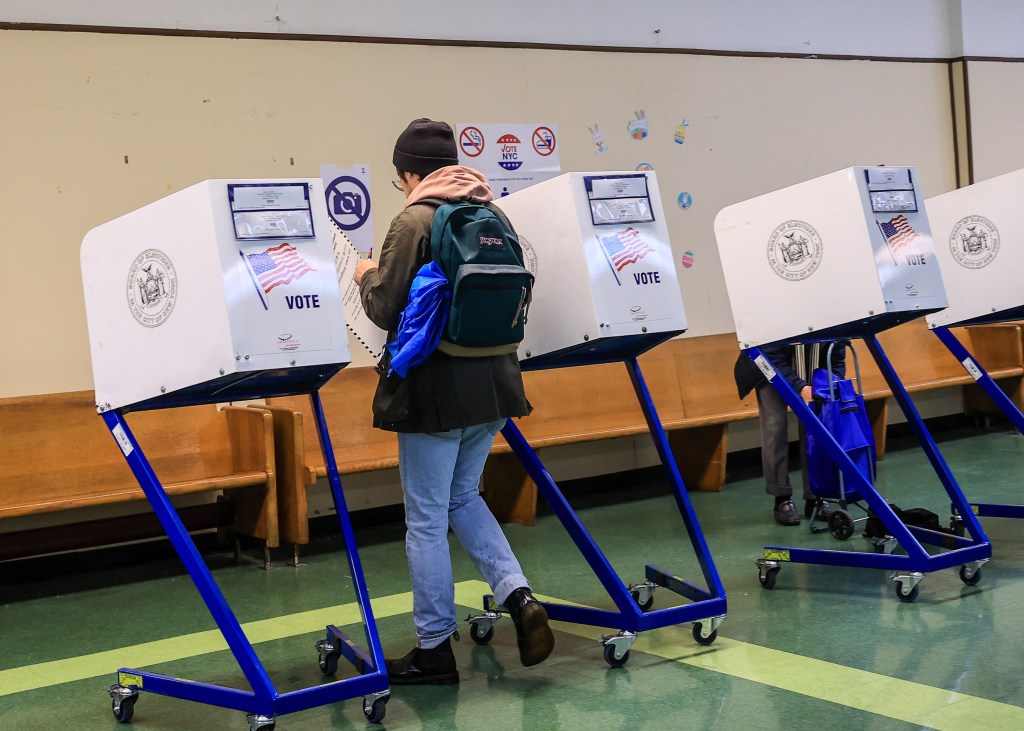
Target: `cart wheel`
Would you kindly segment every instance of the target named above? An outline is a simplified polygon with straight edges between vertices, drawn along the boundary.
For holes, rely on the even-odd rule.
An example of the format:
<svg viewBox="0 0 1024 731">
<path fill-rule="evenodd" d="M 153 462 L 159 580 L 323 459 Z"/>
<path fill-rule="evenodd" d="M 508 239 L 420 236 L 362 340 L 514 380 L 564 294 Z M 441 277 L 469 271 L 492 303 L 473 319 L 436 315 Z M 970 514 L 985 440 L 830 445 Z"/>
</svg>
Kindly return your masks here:
<svg viewBox="0 0 1024 731">
<path fill-rule="evenodd" d="M 847 511 L 840 509 L 836 509 L 831 514 L 829 518 L 829 526 L 831 533 L 836 539 L 843 540 L 849 539 L 855 533 L 855 524 L 851 516 Z"/>
<path fill-rule="evenodd" d="M 980 567 L 976 569 L 973 575 L 968 578 L 966 574 L 966 566 L 961 565 L 959 569 L 959 578 L 965 585 L 974 586 L 978 584 L 982 577 L 982 571 Z"/>
<path fill-rule="evenodd" d="M 963 520 L 958 517 L 951 519 L 949 528 L 959 537 L 965 537 L 966 533 L 965 524 Z"/>
<path fill-rule="evenodd" d="M 904 591 L 903 586 L 903 582 L 895 582 L 897 598 L 903 602 L 913 602 L 918 597 L 919 591 L 919 586 L 915 585 L 912 589 L 907 592 Z"/>
<path fill-rule="evenodd" d="M 639 599 L 639 591 L 631 591 L 631 597 L 643 612 L 647 612 L 653 607 L 654 601 L 654 597 L 653 593 L 645 602 L 641 603 Z"/>
<path fill-rule="evenodd" d="M 630 657 L 630 653 L 628 650 L 619 658 L 615 658 L 615 646 L 611 644 L 606 644 L 604 647 L 604 659 L 611 667 L 621 667 L 627 664 Z"/>
<path fill-rule="evenodd" d="M 478 645 L 486 645 L 493 639 L 494 633 L 494 627 L 492 623 L 483 630 L 482 623 L 476 622 L 470 622 L 470 636 L 474 643 Z"/>
<path fill-rule="evenodd" d="M 319 657 L 319 665 L 321 672 L 325 675 L 335 675 L 338 669 L 340 653 L 335 652 L 331 652 Z"/>
<path fill-rule="evenodd" d="M 134 713 L 134 706 L 138 696 L 129 696 L 121 700 L 119 708 L 117 707 L 116 703 L 112 698 L 112 712 L 117 722 L 122 723 L 128 723 L 132 720 Z"/>
<path fill-rule="evenodd" d="M 702 634 L 702 623 L 698 622 L 694 622 L 692 628 L 692 635 L 695 642 L 700 645 L 705 646 L 710 646 L 717 639 L 718 633 L 717 629 L 712 632 L 709 636 L 705 637 Z"/>
<path fill-rule="evenodd" d="M 371 707 L 368 711 L 364 705 L 364 715 L 370 723 L 382 723 L 383 720 L 386 714 L 386 708 L 387 698 L 380 698 L 373 702 Z"/>
<path fill-rule="evenodd" d="M 780 570 L 780 566 L 767 569 L 764 573 L 759 573 L 759 580 L 763 588 L 768 589 L 773 589 L 776 583 L 777 576 Z"/>
</svg>

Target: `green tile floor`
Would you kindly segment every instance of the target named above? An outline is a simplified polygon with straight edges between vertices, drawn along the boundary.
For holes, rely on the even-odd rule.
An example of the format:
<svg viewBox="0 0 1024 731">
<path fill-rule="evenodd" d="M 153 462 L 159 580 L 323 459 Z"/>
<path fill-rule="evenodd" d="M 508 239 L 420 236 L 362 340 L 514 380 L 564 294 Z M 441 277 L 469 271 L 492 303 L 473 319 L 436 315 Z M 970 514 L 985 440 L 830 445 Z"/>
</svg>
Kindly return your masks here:
<svg viewBox="0 0 1024 731">
<path fill-rule="evenodd" d="M 901 603 L 883 571 L 786 564 L 771 592 L 759 586 L 754 561 L 765 544 L 865 550 L 859 534 L 847 542 L 773 524 L 756 466 L 734 470 L 723 493 L 691 495 L 726 590 L 730 609 L 714 646 L 698 647 L 685 626 L 642 633 L 625 668 L 609 668 L 596 641 L 600 628 L 557 625 L 555 654 L 541 666 L 525 669 L 519 665 L 509 620 L 499 621 L 492 644 L 476 647 L 464 629 L 456 650 L 463 678 L 459 687 L 394 689 L 383 729 L 822 729 L 1024 729 L 1024 522 L 984 519 L 995 552 L 978 587 L 964 586 L 953 568 L 927 575 L 916 603 Z M 190 580 L 172 561 L 125 565 L 10 581 L 10 567 L 0 569 L 0 729 L 126 729 L 114 721 L 105 691 L 120 666 L 143 667 L 174 676 L 247 687 Z M 212 571 L 280 691 L 299 689 L 321 682 L 313 645 L 327 623 L 343 625 L 354 638 L 362 637 L 344 556 L 332 537 L 309 546 L 300 570 L 285 566 L 283 549 L 272 572 L 257 570 L 255 553 L 239 564 L 223 553 L 206 553 Z M 699 583 L 701 574 L 666 486 L 650 480 L 591 498 L 573 498 L 581 517 L 625 582 L 642 581 L 644 564 L 653 563 Z M 1024 504 L 1024 438 L 1004 430 L 980 433 L 964 428 L 939 433 L 940 447 L 970 500 Z M 535 527 L 509 526 L 506 531 L 538 594 L 605 608 L 612 605 L 555 517 L 543 514 Z M 359 531 L 360 554 L 386 652 L 402 655 L 411 645 L 409 584 L 400 530 L 386 527 Z M 900 439 L 879 467 L 879 489 L 900 507 L 927 507 L 946 520 L 949 504 L 921 450 Z M 247 729 L 245 714 L 142 693 L 131 727 L 141 731 Z M 356 699 L 277 718 L 280 730 L 370 728 Z M 453 549 L 462 616 L 476 608 L 485 587 L 457 546 Z M 673 604 L 670 594 L 658 590 L 656 608 Z"/>
</svg>

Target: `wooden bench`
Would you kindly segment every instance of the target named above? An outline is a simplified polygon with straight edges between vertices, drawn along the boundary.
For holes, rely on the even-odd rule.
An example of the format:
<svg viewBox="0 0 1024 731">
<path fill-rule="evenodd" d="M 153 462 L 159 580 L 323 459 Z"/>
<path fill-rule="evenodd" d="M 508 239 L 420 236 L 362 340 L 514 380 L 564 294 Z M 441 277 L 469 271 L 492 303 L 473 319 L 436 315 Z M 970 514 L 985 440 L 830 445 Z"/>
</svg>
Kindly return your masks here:
<svg viewBox="0 0 1024 731">
<path fill-rule="evenodd" d="M 725 483 L 728 423 L 758 417 L 753 394 L 741 401 L 737 396 L 732 370 L 739 351 L 733 333 L 668 341 L 638 358 L 640 368 L 683 479 L 689 489 L 719 491 Z M 524 373 L 527 392 L 535 412 L 516 423 L 533 449 L 611 438 L 650 434 L 626 368 L 621 362 L 576 368 Z M 533 524 L 538 489 L 501 438 L 485 468 L 483 487 L 493 511 L 507 522 Z"/>
<path fill-rule="evenodd" d="M 373 367 L 344 368 L 319 391 L 339 473 L 343 475 L 398 467 L 396 434 L 372 428 L 372 398 L 379 377 Z M 328 475 L 321 448 L 309 397 L 304 395 L 270 399 L 265 406 L 250 406 L 256 410 L 261 410 L 273 416 L 275 442 L 279 447 L 279 519 L 282 539 L 296 545 L 309 543 L 307 486 Z"/>
<path fill-rule="evenodd" d="M 720 490 L 725 478 L 728 422 L 758 416 L 753 396 L 739 402 L 732 381 L 732 368 L 737 353 L 735 337 L 730 334 L 670 341 L 640 357 L 642 372 L 688 487 Z M 626 368 L 619 363 L 524 373 L 524 382 L 535 413 L 516 422 L 534 449 L 649 433 Z M 372 428 L 371 400 L 378 378 L 373 368 L 348 368 L 337 374 L 320 393 L 340 475 L 398 467 L 396 435 Z M 306 487 L 327 475 L 307 396 L 270 399 L 264 408 L 275 416 L 275 442 L 279 448 L 279 511 L 282 540 L 301 545 L 308 542 L 308 509 Z M 536 489 L 502 437 L 498 438 L 483 473 L 483 495 L 501 521 L 532 524 L 536 507 Z M 281 446 L 290 445 L 298 460 L 281 453 Z M 685 413 L 681 396 L 684 388 L 689 395 Z"/>
<path fill-rule="evenodd" d="M 958 386 L 964 386 L 963 409 L 969 413 L 983 403 L 991 403 L 964 368 L 935 335 L 929 331 L 923 318 L 879 334 L 879 340 L 893 367 L 909 393 Z M 1024 362 L 1021 344 L 1020 328 L 982 326 L 966 328 L 952 328 L 952 332 L 990 375 L 1017 396 L 1019 404 Z M 865 346 L 856 342 L 860 356 L 864 393 L 875 430 L 877 450 L 880 458 L 884 457 L 888 416 L 888 398 L 891 392 Z M 848 375 L 852 374 L 852 357 L 848 365 Z"/>
<path fill-rule="evenodd" d="M 103 420 L 97 415 L 92 391 L 0 398 L 0 519 L 146 499 Z M 167 493 L 172 496 L 211 491 L 230 490 L 235 505 L 234 530 L 266 542 L 267 548 L 279 545 L 276 480 L 272 422 L 270 415 L 243 408 L 206 405 L 127 414 L 127 422 Z M 119 535 L 110 535 L 106 543 L 118 542 Z"/>
<path fill-rule="evenodd" d="M 671 340 L 639 357 L 642 372 L 686 485 L 691 489 L 718 491 L 725 483 L 729 423 L 758 418 L 755 395 L 739 400 L 736 393 L 732 369 L 739 351 L 734 333 Z M 534 450 L 649 433 L 625 366 L 616 363 L 524 373 L 524 382 L 535 412 L 516 423 Z M 372 429 L 371 399 L 378 378 L 372 368 L 347 368 L 320 391 L 341 475 L 398 467 L 396 435 Z M 300 456 L 289 469 L 287 457 L 279 454 L 282 538 L 297 544 L 308 542 L 306 486 L 327 475 L 306 397 L 270 400 L 269 408 L 276 414 L 276 444 L 291 445 Z M 881 334 L 880 341 L 906 388 L 912 392 L 974 383 L 968 374 L 920 319 Z M 503 522 L 533 523 L 536 509 L 536 487 L 500 436 L 484 469 L 482 490 L 492 510 Z M 1019 390 L 1024 364 L 1018 331 L 990 328 L 960 329 L 955 331 L 993 377 Z M 859 343 L 863 387 L 880 454 L 884 457 L 889 390 L 865 346 Z"/>
<path fill-rule="evenodd" d="M 990 325 L 972 326 L 970 330 L 973 347 L 968 346 L 968 350 L 972 353 L 982 366 L 988 370 L 990 364 L 997 363 L 1005 359 L 1006 355 L 1011 349 L 1016 348 L 1016 357 L 1024 359 L 1024 320 Z M 1003 413 L 977 384 L 970 384 L 964 387 L 964 407 L 965 413 L 987 416 Z M 1024 378 L 1014 377 L 1006 377 L 998 379 L 1000 386 L 1019 410 L 1024 411 Z"/>
</svg>

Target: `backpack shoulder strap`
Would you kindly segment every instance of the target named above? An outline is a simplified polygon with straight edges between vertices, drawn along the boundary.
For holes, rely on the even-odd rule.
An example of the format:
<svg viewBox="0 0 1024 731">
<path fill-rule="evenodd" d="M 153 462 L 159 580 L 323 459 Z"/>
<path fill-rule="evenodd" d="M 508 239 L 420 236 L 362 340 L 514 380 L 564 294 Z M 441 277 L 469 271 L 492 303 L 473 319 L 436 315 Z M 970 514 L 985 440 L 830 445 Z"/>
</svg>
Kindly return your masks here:
<svg viewBox="0 0 1024 731">
<path fill-rule="evenodd" d="M 493 201 L 489 201 L 483 204 L 486 208 L 494 213 L 504 224 L 509 230 L 515 233 L 515 230 L 504 211 L 494 204 Z"/>
<path fill-rule="evenodd" d="M 430 205 L 436 208 L 441 206 L 450 202 L 450 201 L 439 198 L 425 198 L 418 200 L 409 205 Z"/>
</svg>

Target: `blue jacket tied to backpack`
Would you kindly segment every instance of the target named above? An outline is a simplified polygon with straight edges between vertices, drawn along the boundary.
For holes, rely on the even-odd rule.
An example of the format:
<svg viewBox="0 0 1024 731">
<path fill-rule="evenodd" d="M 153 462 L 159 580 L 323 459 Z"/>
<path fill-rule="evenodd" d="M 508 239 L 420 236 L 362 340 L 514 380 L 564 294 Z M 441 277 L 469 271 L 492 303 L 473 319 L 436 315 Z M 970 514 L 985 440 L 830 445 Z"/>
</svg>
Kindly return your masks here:
<svg viewBox="0 0 1024 731">
<path fill-rule="evenodd" d="M 391 356 L 390 367 L 386 375 L 397 373 L 399 377 L 405 378 L 409 369 L 419 366 L 435 351 L 447 324 L 451 294 L 447 277 L 435 261 L 421 267 L 414 279 L 409 294 L 409 303 L 401 314 L 396 338 L 386 346 Z"/>
</svg>

